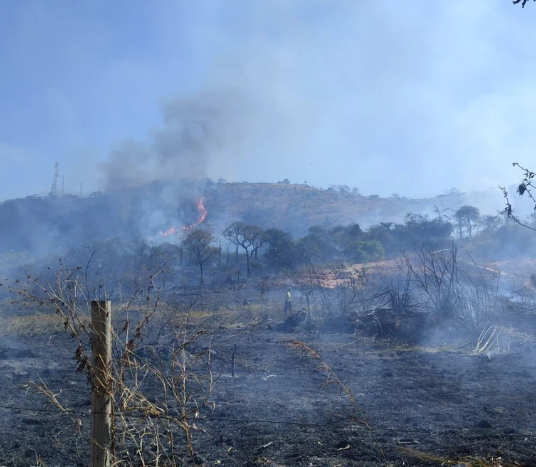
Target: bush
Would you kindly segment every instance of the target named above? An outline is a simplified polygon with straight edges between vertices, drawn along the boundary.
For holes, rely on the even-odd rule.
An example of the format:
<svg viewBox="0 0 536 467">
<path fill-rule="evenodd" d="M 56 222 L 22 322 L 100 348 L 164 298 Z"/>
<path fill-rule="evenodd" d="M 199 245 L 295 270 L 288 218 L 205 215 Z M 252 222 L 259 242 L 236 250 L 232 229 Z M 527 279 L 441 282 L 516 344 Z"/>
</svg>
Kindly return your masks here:
<svg viewBox="0 0 536 467">
<path fill-rule="evenodd" d="M 345 255 L 349 260 L 360 263 L 371 261 L 377 261 L 383 259 L 385 255 L 385 251 L 381 243 L 377 241 L 357 241 L 350 244 L 345 251 Z"/>
</svg>

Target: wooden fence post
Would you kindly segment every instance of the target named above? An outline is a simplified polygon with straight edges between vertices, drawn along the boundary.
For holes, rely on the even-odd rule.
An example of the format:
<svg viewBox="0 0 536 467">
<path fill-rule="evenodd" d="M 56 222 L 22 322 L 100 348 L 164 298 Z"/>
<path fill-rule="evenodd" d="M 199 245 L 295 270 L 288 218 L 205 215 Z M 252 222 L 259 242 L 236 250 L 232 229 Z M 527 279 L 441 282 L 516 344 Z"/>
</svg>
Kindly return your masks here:
<svg viewBox="0 0 536 467">
<path fill-rule="evenodd" d="M 111 379 L 110 373 L 112 352 L 111 335 L 111 301 L 91 301 L 91 310 L 92 350 L 92 393 L 91 426 L 90 467 L 110 467 L 111 461 L 110 457 L 111 439 L 111 406 L 112 402 L 110 393 Z"/>
</svg>

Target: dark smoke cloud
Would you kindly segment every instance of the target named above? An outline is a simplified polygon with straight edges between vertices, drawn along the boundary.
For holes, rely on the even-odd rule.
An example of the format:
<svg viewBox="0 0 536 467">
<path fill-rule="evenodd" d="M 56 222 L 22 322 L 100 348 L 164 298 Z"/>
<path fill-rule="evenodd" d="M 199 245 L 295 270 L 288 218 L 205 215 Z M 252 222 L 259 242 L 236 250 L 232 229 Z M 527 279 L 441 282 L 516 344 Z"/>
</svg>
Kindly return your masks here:
<svg viewBox="0 0 536 467">
<path fill-rule="evenodd" d="M 150 143 L 128 141 L 119 148 L 111 152 L 109 159 L 103 166 L 106 178 L 106 190 L 112 190 L 139 185 L 146 182 L 158 179 L 167 180 L 175 180 L 183 178 L 203 178 L 208 176 L 210 164 L 225 154 L 229 148 L 237 148 L 243 139 L 244 118 L 249 114 L 244 96 L 231 89 L 209 90 L 194 96 L 181 96 L 166 102 L 162 107 L 163 124 L 154 131 Z"/>
</svg>

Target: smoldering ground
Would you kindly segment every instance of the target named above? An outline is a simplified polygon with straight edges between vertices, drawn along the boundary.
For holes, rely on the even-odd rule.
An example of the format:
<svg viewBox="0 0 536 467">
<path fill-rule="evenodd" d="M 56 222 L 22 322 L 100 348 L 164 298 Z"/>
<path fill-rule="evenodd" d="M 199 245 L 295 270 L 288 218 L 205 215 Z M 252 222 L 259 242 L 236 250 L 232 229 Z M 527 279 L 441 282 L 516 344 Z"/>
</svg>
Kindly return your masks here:
<svg viewBox="0 0 536 467">
<path fill-rule="evenodd" d="M 415 289 L 416 300 L 365 321 L 376 308 L 390 308 L 377 297 L 388 280 L 398 280 L 402 270 L 391 261 L 398 274 L 389 274 L 388 264 L 370 264 L 357 272 L 369 278 L 369 288 L 346 289 L 357 294 L 354 308 L 348 309 L 348 295 L 340 295 L 331 277 L 347 277 L 339 267 L 312 270 L 239 281 L 223 277 L 202 288 L 190 286 L 199 278 L 195 266 L 177 267 L 178 251 L 153 249 L 145 243 L 106 241 L 94 252 L 88 247 L 38 276 L 45 289 L 37 299 L 46 301 L 37 314 L 33 299 L 26 309 L 10 308 L 3 316 L 3 330 L 17 341 L 7 340 L 0 356 L 6 383 L 1 386 L 9 403 L 3 407 L 11 432 L 21 433 L 22 442 L 6 442 L 2 461 L 14 456 L 22 464 L 35 455 L 53 465 L 67 459 L 80 463 L 87 446 L 88 389 L 84 375 L 76 375 L 75 342 L 64 331 L 65 321 L 48 308 L 48 294 L 59 292 L 63 304 L 73 297 L 112 297 L 118 303 L 136 303 L 128 314 L 122 307 L 116 313 L 117 336 L 124 336 L 125 329 L 137 327 L 153 294 L 161 294 L 150 322 L 153 331 L 140 342 L 138 356 L 156 356 L 159 366 L 169 360 L 175 331 L 187 329 L 190 333 L 204 332 L 187 346 L 187 362 L 208 362 L 191 377 L 197 382 L 215 382 L 198 393 L 201 407 L 194 424 L 204 430 L 192 434 L 198 463 L 318 465 L 365 462 L 373 466 L 405 462 L 411 465 L 437 465 L 457 461 L 475 466 L 479 462 L 530 465 L 534 458 L 531 440 L 535 429 L 530 413 L 534 399 L 534 342 L 527 333 L 531 315 L 521 316 L 512 308 L 487 310 L 488 302 L 481 302 L 487 315 L 505 336 L 510 331 L 511 346 L 501 339 L 493 342 L 492 349 L 477 345 L 478 336 L 473 315 L 456 314 L 460 296 L 486 292 L 488 288 L 469 288 L 481 275 L 478 267 L 456 258 L 454 249 L 426 249 L 409 259 L 415 263 L 411 283 L 430 284 Z M 64 429 L 71 421 L 66 419 L 60 430 L 53 431 L 58 419 L 70 412 L 52 412 L 34 392 L 23 399 L 9 398 L 11 388 L 32 377 L 30 370 L 43 377 L 50 390 L 82 420 L 82 432 Z M 294 311 L 312 310 L 312 325 L 287 327 L 281 304 L 287 282 L 295 283 Z M 174 453 L 183 463 L 189 456 L 180 424 L 174 427 Z M 153 404 L 161 400 L 156 378 L 144 378 L 140 386 Z M 414 310 L 424 315 L 426 326 L 412 328 L 408 318 Z M 348 333 L 329 326 L 332 315 L 347 322 Z M 449 274 L 460 277 L 460 288 L 452 287 Z M 45 436 L 54 440 L 54 446 L 38 443 Z M 76 295 L 69 283 L 80 287 L 84 294 Z M 23 417 L 10 419 L 12 413 L 30 414 Z M 318 276 L 332 285 L 322 288 Z M 150 446 L 142 453 L 154 459 Z M 361 322 L 372 323 L 374 327 L 360 327 Z M 434 300 L 442 295 L 454 300 Z M 514 315 L 520 322 L 506 321 Z M 133 320 L 124 328 L 125 317 Z M 442 264 L 449 273 L 441 275 Z M 166 423 L 166 418 L 150 421 Z M 51 362 L 41 356 L 52 356 Z"/>
<path fill-rule="evenodd" d="M 202 409 L 196 423 L 202 429 L 193 433 L 196 463 L 206 465 L 335 465 L 339 464 L 375 466 L 408 464 L 416 466 L 454 464 L 468 465 L 532 465 L 534 461 L 533 439 L 535 428 L 531 414 L 534 403 L 534 350 L 527 346 L 518 351 L 489 356 L 472 354 L 461 348 L 421 348 L 362 335 L 359 344 L 351 334 L 298 330 L 291 333 L 274 331 L 274 325 L 285 319 L 276 303 L 257 314 L 260 302 L 250 287 L 235 290 L 231 287 L 200 296 L 200 311 L 192 310 L 189 316 L 192 333 L 203 328 L 206 334 L 187 348 L 190 356 L 209 348 L 215 385 L 212 391 L 201 394 L 209 404 L 209 410 Z M 82 375 L 76 375 L 72 357 L 73 341 L 59 329 L 50 336 L 19 337 L 17 346 L 6 340 L 0 350 L 1 377 L 6 379 L 0 390 L 7 402 L 1 409 L 8 422 L 0 432 L 11 433 L 0 449 L 0 460 L 24 463 L 37 457 L 51 465 L 75 465 L 82 461 L 87 445 L 88 388 Z M 10 387 L 23 384 L 33 371 L 40 375 L 61 401 L 83 420 L 82 432 L 70 431 L 71 421 L 43 404 L 39 396 L 32 393 L 23 398 L 10 398 Z M 174 452 L 187 464 L 188 453 L 181 431 L 177 430 Z M 144 378 L 143 385 L 147 395 L 157 404 L 160 396 L 151 378 Z M 355 404 L 334 380 L 334 375 L 351 391 Z M 209 382 L 206 368 L 196 372 L 196 378 Z M 299 342 L 307 344 L 322 360 L 309 353 Z M 267 295 L 275 297 L 286 289 L 280 287 Z M 214 306 L 211 319 L 205 312 Z M 41 443 L 44 436 L 54 443 Z M 151 448 L 147 445 L 146 455 L 151 457 Z M 42 359 L 44 352 L 52 359 Z M 297 295 L 295 306 L 301 306 Z"/>
</svg>

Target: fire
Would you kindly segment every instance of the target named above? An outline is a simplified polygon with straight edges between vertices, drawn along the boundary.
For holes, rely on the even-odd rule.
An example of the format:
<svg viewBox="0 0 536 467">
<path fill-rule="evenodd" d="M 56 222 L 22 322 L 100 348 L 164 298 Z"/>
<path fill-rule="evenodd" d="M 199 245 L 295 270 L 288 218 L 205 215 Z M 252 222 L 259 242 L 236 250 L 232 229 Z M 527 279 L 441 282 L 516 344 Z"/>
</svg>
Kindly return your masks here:
<svg viewBox="0 0 536 467">
<path fill-rule="evenodd" d="M 204 221 L 208 213 L 208 210 L 204 207 L 203 202 L 204 197 L 201 197 L 197 205 L 198 210 L 200 214 L 200 218 L 195 223 L 188 226 L 183 226 L 182 229 L 184 230 L 188 230 L 196 227 Z"/>
<path fill-rule="evenodd" d="M 168 237 L 166 236 L 172 235 L 176 233 L 176 229 L 173 227 L 170 228 L 170 229 L 162 233 L 163 238 L 164 237 Z"/>
<path fill-rule="evenodd" d="M 192 229 L 196 227 L 204 221 L 209 211 L 204 207 L 203 202 L 203 198 L 202 196 L 198 202 L 197 206 L 200 216 L 198 220 L 194 223 L 190 225 L 182 227 L 182 230 L 188 230 Z M 172 227 L 166 231 L 162 233 L 162 236 L 165 237 L 179 233 L 175 227 Z"/>
</svg>

